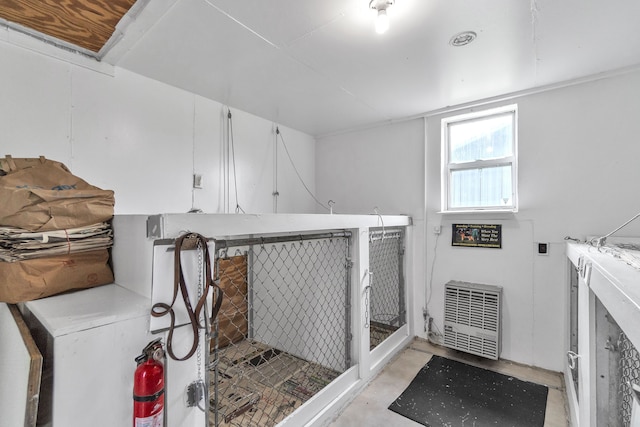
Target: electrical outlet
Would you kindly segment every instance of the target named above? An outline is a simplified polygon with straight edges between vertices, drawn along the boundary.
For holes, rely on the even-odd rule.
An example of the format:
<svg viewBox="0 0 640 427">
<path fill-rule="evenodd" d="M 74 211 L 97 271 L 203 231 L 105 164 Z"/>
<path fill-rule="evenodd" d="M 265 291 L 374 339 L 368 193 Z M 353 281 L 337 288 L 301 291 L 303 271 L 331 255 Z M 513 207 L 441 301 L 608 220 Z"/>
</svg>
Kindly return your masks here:
<svg viewBox="0 0 640 427">
<path fill-rule="evenodd" d="M 439 235 L 441 232 L 441 227 L 439 226 L 434 226 L 433 228 L 433 232 L 435 235 Z"/>
<path fill-rule="evenodd" d="M 194 174 L 193 177 L 193 188 L 200 189 L 204 188 L 203 187 L 203 176 L 200 174 Z"/>
<path fill-rule="evenodd" d="M 548 255 L 549 253 L 549 243 L 543 242 L 538 242 L 537 245 L 537 253 L 540 255 Z"/>
</svg>

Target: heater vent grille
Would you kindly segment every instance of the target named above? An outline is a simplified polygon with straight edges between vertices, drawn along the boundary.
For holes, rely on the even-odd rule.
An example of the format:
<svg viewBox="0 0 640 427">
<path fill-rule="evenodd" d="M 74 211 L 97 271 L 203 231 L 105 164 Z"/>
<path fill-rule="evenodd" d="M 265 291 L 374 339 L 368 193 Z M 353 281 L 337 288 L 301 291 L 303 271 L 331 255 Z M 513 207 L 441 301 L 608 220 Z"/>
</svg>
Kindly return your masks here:
<svg viewBox="0 0 640 427">
<path fill-rule="evenodd" d="M 500 314 L 502 288 L 494 286 L 455 281 L 450 281 L 445 286 L 444 329 L 444 345 L 454 349 L 493 359 L 498 359 L 500 351 L 500 332 L 501 312 Z"/>
</svg>

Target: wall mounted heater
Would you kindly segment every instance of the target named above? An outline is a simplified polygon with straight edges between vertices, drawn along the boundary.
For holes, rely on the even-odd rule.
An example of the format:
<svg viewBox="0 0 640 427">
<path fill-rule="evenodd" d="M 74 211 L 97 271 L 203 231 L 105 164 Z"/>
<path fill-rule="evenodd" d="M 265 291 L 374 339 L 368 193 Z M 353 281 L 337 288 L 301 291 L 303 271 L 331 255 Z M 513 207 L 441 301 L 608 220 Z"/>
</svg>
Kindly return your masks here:
<svg viewBox="0 0 640 427">
<path fill-rule="evenodd" d="M 501 301 L 502 287 L 456 281 L 451 281 L 445 284 L 444 331 L 444 345 L 450 348 L 492 359 L 497 360 L 499 356 L 501 347 L 500 338 L 501 326 Z"/>
</svg>

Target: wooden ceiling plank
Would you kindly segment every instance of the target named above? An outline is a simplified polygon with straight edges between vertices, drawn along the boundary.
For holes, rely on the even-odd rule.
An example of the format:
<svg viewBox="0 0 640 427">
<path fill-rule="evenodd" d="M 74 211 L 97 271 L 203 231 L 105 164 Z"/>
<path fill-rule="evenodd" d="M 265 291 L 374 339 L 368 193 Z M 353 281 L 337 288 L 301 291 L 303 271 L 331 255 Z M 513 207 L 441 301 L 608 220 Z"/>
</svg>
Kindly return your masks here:
<svg viewBox="0 0 640 427">
<path fill-rule="evenodd" d="M 98 52 L 110 38 L 114 31 L 117 24 L 136 0 L 118 0 L 114 1 L 98 0 L 64 0 L 60 1 L 50 0 L 0 0 L 0 17 L 23 26 L 94 52 Z"/>
</svg>

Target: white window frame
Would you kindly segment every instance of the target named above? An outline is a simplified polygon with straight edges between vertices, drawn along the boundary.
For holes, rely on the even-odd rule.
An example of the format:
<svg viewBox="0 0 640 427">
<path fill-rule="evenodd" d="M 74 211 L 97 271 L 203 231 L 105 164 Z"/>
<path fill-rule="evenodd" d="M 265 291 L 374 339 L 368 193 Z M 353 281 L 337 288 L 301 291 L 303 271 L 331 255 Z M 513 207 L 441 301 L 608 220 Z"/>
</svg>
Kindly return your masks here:
<svg viewBox="0 0 640 427">
<path fill-rule="evenodd" d="M 441 165 L 442 169 L 441 184 L 441 213 L 501 212 L 518 212 L 518 184 L 517 180 L 518 172 L 518 126 L 518 113 L 516 104 L 489 109 L 445 118 L 441 122 Z M 461 122 L 482 119 L 511 112 L 513 121 L 512 156 L 488 160 L 479 160 L 461 163 L 449 163 L 449 125 Z M 504 206 L 480 206 L 453 208 L 450 205 L 451 198 L 450 181 L 451 172 L 455 170 L 481 169 L 511 164 L 512 196 L 512 204 Z"/>
</svg>

